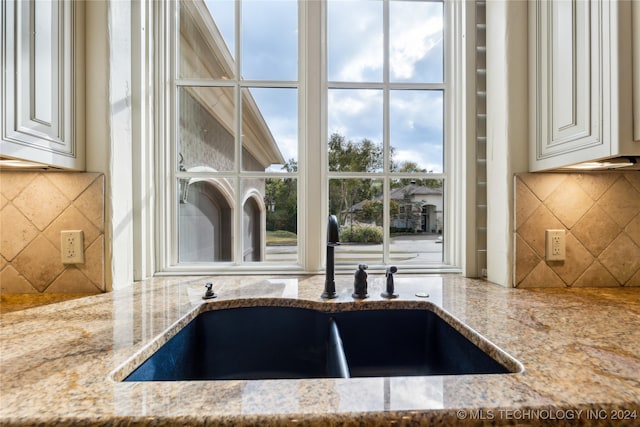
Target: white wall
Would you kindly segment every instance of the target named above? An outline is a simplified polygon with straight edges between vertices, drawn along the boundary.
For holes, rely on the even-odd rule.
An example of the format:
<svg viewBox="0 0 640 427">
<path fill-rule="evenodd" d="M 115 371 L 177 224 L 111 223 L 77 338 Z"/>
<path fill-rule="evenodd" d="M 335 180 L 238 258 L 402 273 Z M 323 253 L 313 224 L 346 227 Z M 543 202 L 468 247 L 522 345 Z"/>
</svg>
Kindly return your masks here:
<svg viewBox="0 0 640 427">
<path fill-rule="evenodd" d="M 527 171 L 528 159 L 528 113 L 527 2 L 517 1 L 495 0 L 486 2 L 487 38 L 487 228 L 487 272 L 489 281 L 505 286 L 513 286 L 514 228 L 514 207 L 513 203 L 514 173 Z"/>
<path fill-rule="evenodd" d="M 92 1 L 86 3 L 86 95 L 87 171 L 104 173 L 106 178 L 105 193 L 105 277 L 108 290 L 129 286 L 133 280 L 132 141 L 131 100 L 131 3 L 124 1 Z"/>
</svg>

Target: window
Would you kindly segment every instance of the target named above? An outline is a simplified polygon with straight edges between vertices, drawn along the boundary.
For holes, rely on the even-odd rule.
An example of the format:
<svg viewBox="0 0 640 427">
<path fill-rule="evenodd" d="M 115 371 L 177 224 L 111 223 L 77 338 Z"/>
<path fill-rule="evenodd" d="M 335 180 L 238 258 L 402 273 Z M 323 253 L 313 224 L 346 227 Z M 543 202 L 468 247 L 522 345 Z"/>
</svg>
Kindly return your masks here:
<svg viewBox="0 0 640 427">
<path fill-rule="evenodd" d="M 450 234 L 460 197 L 454 195 L 456 162 L 451 155 L 453 114 L 448 113 L 453 91 L 449 82 L 452 74 L 445 49 L 453 33 L 445 24 L 455 8 L 452 4 L 430 0 L 330 0 L 323 2 L 288 0 L 187 0 L 166 3 L 158 14 L 168 36 L 161 46 L 162 57 L 169 58 L 160 87 L 164 145 L 160 153 L 167 184 L 162 194 L 163 249 L 159 261 L 161 271 L 318 271 L 321 267 L 327 214 L 336 214 L 341 226 L 341 245 L 336 250 L 336 265 L 347 268 L 364 261 L 374 267 L 394 263 L 417 269 L 458 267 L 459 261 Z"/>
<path fill-rule="evenodd" d="M 330 213 L 337 215 L 342 231 L 342 245 L 336 249 L 337 263 L 350 264 L 366 261 L 376 264 L 440 265 L 443 261 L 444 156 L 444 3 L 436 1 L 360 1 L 327 1 L 328 70 L 327 95 L 329 202 Z M 358 25 L 354 25 L 354 17 L 358 18 Z"/>
</svg>

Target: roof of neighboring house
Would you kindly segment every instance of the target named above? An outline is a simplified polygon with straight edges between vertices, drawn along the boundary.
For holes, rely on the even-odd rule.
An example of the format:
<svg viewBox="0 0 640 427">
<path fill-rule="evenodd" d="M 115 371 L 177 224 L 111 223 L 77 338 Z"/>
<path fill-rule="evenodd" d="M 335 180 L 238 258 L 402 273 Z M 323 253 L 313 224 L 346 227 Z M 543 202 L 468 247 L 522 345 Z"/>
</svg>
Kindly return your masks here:
<svg viewBox="0 0 640 427">
<path fill-rule="evenodd" d="M 442 195 L 443 193 L 442 188 L 436 188 L 421 186 L 414 184 L 410 184 L 403 187 L 397 188 L 392 190 L 390 194 L 390 199 L 395 200 L 399 200 L 404 199 L 407 195 L 411 196 L 434 195 Z"/>
</svg>

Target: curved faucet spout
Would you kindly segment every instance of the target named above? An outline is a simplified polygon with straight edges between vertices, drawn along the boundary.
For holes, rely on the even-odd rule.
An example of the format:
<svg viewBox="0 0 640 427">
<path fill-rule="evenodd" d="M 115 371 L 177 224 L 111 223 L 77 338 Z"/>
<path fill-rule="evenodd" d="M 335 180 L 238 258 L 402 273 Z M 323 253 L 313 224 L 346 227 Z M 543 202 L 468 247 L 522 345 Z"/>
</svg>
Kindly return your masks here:
<svg viewBox="0 0 640 427">
<path fill-rule="evenodd" d="M 334 248 L 339 245 L 339 226 L 337 218 L 335 215 L 330 215 L 328 219 L 327 232 L 326 268 L 326 273 L 325 288 L 321 298 L 336 298 L 337 294 L 335 290 L 335 286 L 334 273 L 335 269 L 334 264 Z"/>
<path fill-rule="evenodd" d="M 327 245 L 336 246 L 339 244 L 339 226 L 338 221 L 336 215 L 329 215 L 327 229 Z"/>
</svg>

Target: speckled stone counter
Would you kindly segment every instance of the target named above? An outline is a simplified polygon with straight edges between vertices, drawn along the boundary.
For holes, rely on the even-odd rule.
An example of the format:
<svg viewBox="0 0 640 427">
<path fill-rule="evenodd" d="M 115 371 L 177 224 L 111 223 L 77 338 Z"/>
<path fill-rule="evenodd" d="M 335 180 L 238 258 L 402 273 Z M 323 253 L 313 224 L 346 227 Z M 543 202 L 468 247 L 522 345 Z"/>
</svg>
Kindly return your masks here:
<svg viewBox="0 0 640 427">
<path fill-rule="evenodd" d="M 5 313 L 22 310 L 29 308 L 80 298 L 96 294 L 97 293 L 87 294 L 65 293 L 57 293 L 52 294 L 44 293 L 32 293 L 30 294 L 0 294 L 0 314 Z"/>
<path fill-rule="evenodd" d="M 355 302 L 351 296 L 353 276 L 337 276 L 336 285 L 340 297 L 325 302 L 320 298 L 325 277 L 184 277 L 156 278 L 119 291 L 5 314 L 0 319 L 0 425 L 350 425 L 487 425 L 640 425 L 640 288 L 545 289 L 509 289 L 455 275 L 398 277 L 395 284 L 400 297 L 387 302 L 380 297 L 384 278 L 370 274 L 369 287 L 370 299 Z M 121 382 L 120 377 L 165 340 L 167 331 L 176 331 L 203 309 L 207 309 L 260 304 L 296 305 L 330 310 L 381 307 L 429 307 L 466 324 L 522 363 L 525 372 L 513 374 L 374 378 L 233 381 Z M 211 281 L 219 298 L 203 302 L 204 282 Z M 428 299 L 415 296 L 420 292 L 429 294 Z"/>
</svg>

